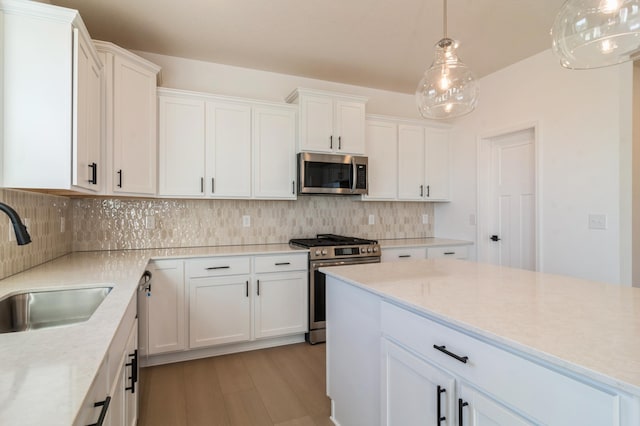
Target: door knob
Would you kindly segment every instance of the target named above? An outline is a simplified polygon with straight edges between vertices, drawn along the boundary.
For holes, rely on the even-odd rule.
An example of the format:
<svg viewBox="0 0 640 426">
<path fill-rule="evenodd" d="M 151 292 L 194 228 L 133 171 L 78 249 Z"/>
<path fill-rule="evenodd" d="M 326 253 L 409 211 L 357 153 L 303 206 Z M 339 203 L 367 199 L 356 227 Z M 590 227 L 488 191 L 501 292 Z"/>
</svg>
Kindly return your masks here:
<svg viewBox="0 0 640 426">
<path fill-rule="evenodd" d="M 492 235 L 490 238 L 491 240 L 496 242 L 502 240 L 496 235 Z"/>
</svg>

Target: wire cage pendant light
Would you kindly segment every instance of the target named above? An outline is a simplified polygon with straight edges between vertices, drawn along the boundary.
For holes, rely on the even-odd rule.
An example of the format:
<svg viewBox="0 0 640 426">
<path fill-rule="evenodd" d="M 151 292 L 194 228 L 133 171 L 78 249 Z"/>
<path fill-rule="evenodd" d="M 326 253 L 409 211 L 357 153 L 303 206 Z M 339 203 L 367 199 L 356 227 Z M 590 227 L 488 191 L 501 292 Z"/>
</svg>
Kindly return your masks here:
<svg viewBox="0 0 640 426">
<path fill-rule="evenodd" d="M 551 31 L 553 52 L 560 58 L 562 66 L 573 69 L 589 69 L 613 65 L 640 58 L 640 0 L 567 0 L 558 12 Z"/>
<path fill-rule="evenodd" d="M 433 63 L 424 73 L 415 92 L 417 107 L 422 117 L 432 119 L 447 119 L 465 115 L 473 111 L 477 104 L 479 91 L 473 73 L 459 58 L 456 51 L 460 43 L 447 36 L 447 0 L 444 0 L 443 26 L 444 36 L 435 46 L 435 55 Z"/>
</svg>

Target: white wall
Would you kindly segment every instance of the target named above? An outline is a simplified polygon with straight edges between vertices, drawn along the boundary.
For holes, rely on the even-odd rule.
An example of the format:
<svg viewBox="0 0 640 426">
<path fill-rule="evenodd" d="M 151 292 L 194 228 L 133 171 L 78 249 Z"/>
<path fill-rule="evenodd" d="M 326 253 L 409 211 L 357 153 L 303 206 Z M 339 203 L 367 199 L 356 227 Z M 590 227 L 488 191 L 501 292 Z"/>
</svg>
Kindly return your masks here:
<svg viewBox="0 0 640 426">
<path fill-rule="evenodd" d="M 476 214 L 477 173 L 476 154 L 478 138 L 527 123 L 537 122 L 539 130 L 541 188 L 538 194 L 540 198 L 542 256 L 538 263 L 541 271 L 616 283 L 627 280 L 627 271 L 621 272 L 621 265 L 626 265 L 630 250 L 620 234 L 631 230 L 621 228 L 621 216 L 625 224 L 630 213 L 624 199 L 629 186 L 623 181 L 629 175 L 624 157 L 629 155 L 630 117 L 632 64 L 587 71 L 573 71 L 562 69 L 551 51 L 545 51 L 481 79 L 479 106 L 475 112 L 459 121 L 455 127 L 453 154 L 453 203 L 436 205 L 436 236 L 476 240 L 476 227 L 470 224 L 469 215 Z M 600 231 L 587 229 L 588 213 L 607 214 L 608 230 Z"/>
<path fill-rule="evenodd" d="M 135 51 L 135 53 L 162 67 L 160 85 L 164 87 L 265 100 L 282 102 L 297 87 L 302 87 L 364 96 L 369 98 L 367 105 L 367 113 L 390 115 L 411 118 L 419 118 L 413 94 L 405 94 L 295 76 L 188 59 Z"/>
</svg>

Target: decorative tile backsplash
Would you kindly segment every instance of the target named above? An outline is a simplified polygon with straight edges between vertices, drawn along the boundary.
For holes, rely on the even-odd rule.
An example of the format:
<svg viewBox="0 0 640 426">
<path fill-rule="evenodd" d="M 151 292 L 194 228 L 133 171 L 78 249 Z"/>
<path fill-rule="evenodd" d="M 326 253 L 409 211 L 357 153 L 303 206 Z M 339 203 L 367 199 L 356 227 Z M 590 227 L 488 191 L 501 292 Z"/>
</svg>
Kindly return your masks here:
<svg viewBox="0 0 640 426">
<path fill-rule="evenodd" d="M 332 233 L 377 239 L 390 238 L 413 238 L 433 236 L 433 205 L 428 203 L 390 202 L 363 202 L 350 197 L 324 196 L 300 196 L 297 201 L 233 200 L 119 199 L 73 199 L 73 251 L 153 248 L 276 243 L 283 243 L 294 237 L 309 237 L 319 233 Z M 431 225 L 422 225 L 422 214 L 429 214 Z M 243 227 L 242 216 L 250 216 L 250 227 Z M 374 215 L 375 225 L 368 225 L 369 215 Z"/>
<path fill-rule="evenodd" d="M 4 278 L 45 262 L 68 253 L 72 251 L 72 202 L 69 198 L 44 194 L 4 189 L 0 189 L 0 201 L 12 207 L 26 223 L 30 235 L 32 239 L 32 243 L 22 246 L 17 245 L 10 220 L 4 213 L 0 213 L 0 279 Z M 65 222 L 65 231 L 61 233 L 61 217 Z M 12 241 L 9 241 L 11 235 Z"/>
</svg>

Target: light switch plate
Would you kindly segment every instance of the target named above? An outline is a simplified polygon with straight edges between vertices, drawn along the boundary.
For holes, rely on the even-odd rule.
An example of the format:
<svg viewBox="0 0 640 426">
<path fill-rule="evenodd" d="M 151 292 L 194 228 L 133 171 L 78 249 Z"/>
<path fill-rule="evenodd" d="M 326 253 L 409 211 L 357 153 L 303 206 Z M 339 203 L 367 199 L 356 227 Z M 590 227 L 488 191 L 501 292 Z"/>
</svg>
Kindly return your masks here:
<svg viewBox="0 0 640 426">
<path fill-rule="evenodd" d="M 588 225 L 589 229 L 600 230 L 607 230 L 607 216 L 604 214 L 589 214 L 588 219 Z"/>
<path fill-rule="evenodd" d="M 145 219 L 145 228 L 148 229 L 155 229 L 156 225 L 155 220 L 155 216 L 146 216 Z"/>
<path fill-rule="evenodd" d="M 429 224 L 429 215 L 427 214 L 423 214 L 422 217 L 422 224 L 426 224 L 425 225 Z"/>
<path fill-rule="evenodd" d="M 375 215 L 371 214 L 369 214 L 368 217 L 368 224 L 370 225 L 374 225 L 375 223 Z"/>
<path fill-rule="evenodd" d="M 242 218 L 242 223 L 243 227 L 250 227 L 251 225 L 251 219 L 249 215 L 243 215 Z"/>
</svg>

